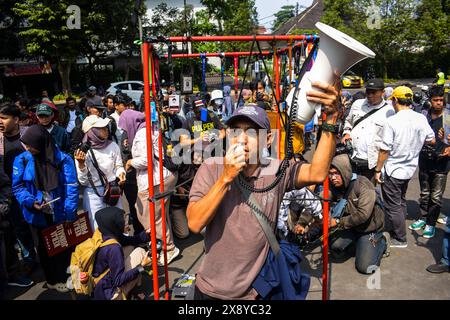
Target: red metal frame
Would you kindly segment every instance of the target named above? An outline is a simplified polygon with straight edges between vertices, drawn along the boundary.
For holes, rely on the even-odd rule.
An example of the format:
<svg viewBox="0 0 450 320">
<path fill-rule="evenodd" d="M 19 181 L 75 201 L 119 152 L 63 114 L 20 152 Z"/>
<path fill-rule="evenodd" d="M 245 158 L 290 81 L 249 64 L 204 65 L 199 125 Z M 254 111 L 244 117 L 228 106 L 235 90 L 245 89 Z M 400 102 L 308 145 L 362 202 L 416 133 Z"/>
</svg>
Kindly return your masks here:
<svg viewBox="0 0 450 320">
<path fill-rule="evenodd" d="M 329 197 L 329 179 L 327 175 L 323 185 L 324 187 L 324 191 L 323 196 L 325 200 L 323 203 L 323 262 L 322 283 L 322 300 L 328 300 L 328 247 L 329 225 L 329 201 L 327 201 Z M 323 112 L 322 117 L 324 123 L 326 120 L 326 116 Z"/>
<path fill-rule="evenodd" d="M 304 40 L 311 45 L 312 40 L 318 38 L 315 36 L 297 35 L 299 36 L 210 36 L 188 37 L 170 37 L 168 41 L 175 42 L 200 42 L 223 41 L 250 41 L 254 40 L 259 41 L 287 41 L 291 42 Z M 328 300 L 328 233 L 329 205 L 329 201 L 323 201 L 323 262 L 322 285 L 322 300 Z M 146 120 L 147 124 L 151 124 L 151 116 L 149 84 L 149 43 L 143 43 L 144 83 L 144 93 Z M 149 199 L 154 196 L 152 149 L 152 140 L 151 125 L 146 128 L 147 134 L 147 143 L 149 193 Z M 278 54 L 288 51 L 291 58 L 292 56 L 292 46 L 291 44 L 286 48 L 278 50 L 274 47 L 274 53 L 275 93 L 278 100 L 281 98 L 280 86 L 280 66 Z M 151 234 L 152 246 L 152 257 L 156 257 L 155 206 L 153 202 L 149 202 L 150 210 Z M 157 263 L 156 259 L 152 259 L 154 291 L 155 300 L 159 300 L 159 287 L 158 280 Z M 238 56 L 250 55 L 250 53 L 243 52 L 241 53 L 225 53 L 225 56 L 233 56 L 235 68 L 235 91 L 238 92 Z M 164 258 L 167 262 L 166 250 L 165 227 L 165 211 L 163 211 L 163 225 Z M 327 177 L 324 183 L 324 198 L 329 199 L 329 181 Z M 178 55 L 172 55 L 173 58 L 200 57 L 200 54 L 180 54 Z M 162 142 L 160 133 L 159 148 L 160 162 L 162 158 Z M 166 285 L 167 290 L 168 287 L 167 264 L 165 262 Z M 153 96 L 156 97 L 156 84 L 152 86 Z M 206 56 L 220 56 L 220 53 L 211 53 Z M 155 79 L 154 70 L 151 70 L 153 84 Z M 278 118 L 277 128 L 281 129 L 280 119 Z M 162 164 L 160 163 L 160 174 L 162 180 L 162 169 Z M 164 190 L 163 180 L 161 183 L 160 190 Z M 295 46 L 304 44 L 304 42 L 295 44 Z M 279 136 L 279 147 L 281 140 L 281 133 Z M 153 55 L 152 50 L 150 50 L 151 56 Z M 166 289 L 166 296 L 167 298 L 168 292 Z"/>
<path fill-rule="evenodd" d="M 169 290 L 169 282 L 167 260 L 167 246 L 166 223 L 165 198 L 158 201 L 161 201 L 162 237 L 163 245 L 164 266 L 165 280 L 165 299 L 168 300 L 170 299 Z M 162 133 L 162 128 L 159 128 L 158 142 L 159 160 L 160 187 L 160 193 L 164 193 L 164 178 L 163 173 L 164 169 L 163 164 L 163 154 Z M 156 97 L 156 82 L 155 75 L 156 59 L 154 55 L 151 56 L 152 62 L 152 82 L 153 96 Z M 160 115 L 158 112 L 158 119 L 160 122 Z"/>
<path fill-rule="evenodd" d="M 253 53 L 247 52 L 233 52 L 213 53 L 205 53 L 206 58 L 207 57 L 219 57 L 223 56 L 228 57 L 238 57 L 242 56 L 259 55 L 267 56 L 271 54 L 271 52 L 269 51 L 262 51 L 262 55 L 258 52 L 251 52 Z M 172 58 L 199 58 L 203 54 L 199 53 L 195 53 L 191 54 L 172 54 Z M 168 57 L 167 53 L 166 55 L 165 53 L 164 58 L 168 58 Z"/>
<path fill-rule="evenodd" d="M 148 172 L 149 198 L 154 197 L 153 168 L 153 158 L 152 129 L 150 101 L 150 79 L 149 56 L 151 56 L 153 51 L 150 47 L 148 43 L 143 43 L 143 59 L 144 97 L 145 109 L 146 123 L 147 153 L 148 163 L 147 168 Z M 152 265 L 153 273 L 153 287 L 155 300 L 159 300 L 159 289 L 157 257 L 155 222 L 155 202 L 149 201 L 150 214 L 151 236 Z M 153 95 L 154 97 L 157 89 L 154 89 Z M 155 72 L 151 72 L 153 76 Z M 156 86 L 152 85 L 153 88 Z"/>
<path fill-rule="evenodd" d="M 219 42 L 226 41 L 254 41 L 252 40 L 261 41 L 270 41 L 268 42 L 277 41 L 285 41 L 292 40 L 290 41 L 299 40 L 297 41 L 303 40 L 307 40 L 307 38 L 312 36 L 302 35 L 278 35 L 274 36 L 266 35 L 257 35 L 253 36 L 194 36 L 190 37 L 182 36 L 169 37 L 168 40 L 171 42 L 210 42 L 221 41 Z"/>
</svg>

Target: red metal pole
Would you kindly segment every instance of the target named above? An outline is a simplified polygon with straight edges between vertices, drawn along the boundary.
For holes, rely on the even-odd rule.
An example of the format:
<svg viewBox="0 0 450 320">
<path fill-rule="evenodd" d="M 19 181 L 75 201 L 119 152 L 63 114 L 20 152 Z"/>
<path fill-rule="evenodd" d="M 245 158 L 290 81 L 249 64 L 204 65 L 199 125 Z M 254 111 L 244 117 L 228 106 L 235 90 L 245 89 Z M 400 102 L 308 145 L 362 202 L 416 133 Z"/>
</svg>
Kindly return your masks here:
<svg viewBox="0 0 450 320">
<path fill-rule="evenodd" d="M 201 54 L 199 53 L 195 53 L 191 54 L 172 54 L 172 58 L 200 58 Z M 223 56 L 228 57 L 250 56 L 250 52 L 227 52 L 223 53 Z M 258 52 L 253 52 L 252 55 L 259 55 L 266 56 L 271 54 L 271 52 L 267 51 L 262 51 L 262 55 Z M 219 53 L 205 53 L 206 57 L 219 57 L 222 55 Z M 168 54 L 164 55 L 164 58 L 168 58 Z"/>
<path fill-rule="evenodd" d="M 279 58 L 277 53 L 275 53 L 274 56 L 274 67 L 273 65 L 275 76 L 275 94 L 278 102 L 279 100 L 280 102 L 280 95 L 279 72 Z M 281 127 L 281 123 L 280 114 L 277 119 L 278 148 L 278 159 L 281 159 L 281 138 L 282 132 Z"/>
<path fill-rule="evenodd" d="M 165 204 L 164 206 L 165 199 L 158 200 L 161 201 L 161 208 L 162 230 L 163 251 L 164 261 L 165 285 L 166 292 L 165 293 L 165 299 L 168 300 L 170 299 L 169 290 L 169 281 L 167 261 L 167 247 L 166 224 L 166 219 Z M 160 188 L 159 186 L 160 193 L 164 193 L 163 158 L 163 154 L 162 133 L 163 135 L 161 125 L 159 129 L 158 142 L 159 164 L 160 184 Z M 152 86 L 154 97 L 156 97 L 156 90 L 155 67 L 156 65 L 154 56 L 152 56 L 152 80 L 153 86 Z M 158 112 L 158 119 L 160 124 L 160 116 Z"/>
<path fill-rule="evenodd" d="M 238 99 L 238 91 L 239 85 L 238 74 L 239 62 L 239 58 L 240 57 L 236 56 L 234 58 L 234 71 L 235 89 L 235 100 Z M 239 104 L 239 101 L 236 102 Z"/>
<path fill-rule="evenodd" d="M 322 285 L 322 300 L 328 300 L 328 234 L 329 229 L 328 225 L 329 215 L 329 202 L 325 200 L 323 203 L 323 262 Z M 324 182 L 324 191 L 323 195 L 324 199 L 329 199 L 329 180 L 328 174 Z M 324 112 L 322 116 L 323 121 L 326 121 L 326 116 Z"/>
<path fill-rule="evenodd" d="M 149 198 L 154 197 L 153 170 L 152 133 L 150 99 L 150 83 L 149 78 L 150 74 L 149 65 L 149 54 L 151 54 L 151 50 L 148 43 L 143 43 L 143 54 L 144 58 L 143 60 L 144 64 L 143 68 L 144 88 L 144 97 L 146 121 L 147 154 L 148 162 L 148 172 Z M 159 290 L 158 273 L 156 240 L 155 221 L 155 204 L 151 201 L 149 201 L 151 231 L 152 268 L 153 270 L 153 284 L 155 300 L 159 300 Z"/>
<path fill-rule="evenodd" d="M 266 41 L 270 42 L 275 41 L 287 41 L 291 39 L 300 41 L 301 40 L 306 40 L 307 36 L 305 35 L 294 35 L 296 36 L 288 35 L 267 36 L 265 35 L 257 35 L 255 36 L 197 36 L 189 37 L 181 36 L 169 37 L 168 41 L 175 42 L 204 42 L 227 41 L 251 41 L 255 40 L 260 41 Z"/>
</svg>

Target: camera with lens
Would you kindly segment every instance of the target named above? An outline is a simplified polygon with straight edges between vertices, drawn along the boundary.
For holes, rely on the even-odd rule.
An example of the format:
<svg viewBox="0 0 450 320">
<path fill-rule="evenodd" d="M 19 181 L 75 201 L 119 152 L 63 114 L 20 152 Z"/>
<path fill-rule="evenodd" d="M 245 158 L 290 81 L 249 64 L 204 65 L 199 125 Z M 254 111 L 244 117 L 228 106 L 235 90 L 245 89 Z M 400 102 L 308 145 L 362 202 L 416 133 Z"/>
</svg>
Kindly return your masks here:
<svg viewBox="0 0 450 320">
<path fill-rule="evenodd" d="M 421 151 L 421 152 L 427 160 L 435 160 L 438 158 L 438 154 L 436 151 L 434 146 L 425 144 L 427 145 L 424 145 Z"/>
<path fill-rule="evenodd" d="M 346 154 L 347 154 L 350 156 L 352 156 L 353 152 L 353 148 L 352 144 L 350 140 L 346 140 L 345 143 L 338 143 L 336 146 L 336 148 L 335 155 Z"/>
<path fill-rule="evenodd" d="M 84 153 L 87 154 L 87 153 L 91 147 L 91 146 L 90 142 L 84 142 L 80 144 L 77 149 L 78 149 Z"/>
<path fill-rule="evenodd" d="M 257 92 L 256 95 L 256 101 L 264 101 L 264 93 L 260 92 Z"/>
</svg>

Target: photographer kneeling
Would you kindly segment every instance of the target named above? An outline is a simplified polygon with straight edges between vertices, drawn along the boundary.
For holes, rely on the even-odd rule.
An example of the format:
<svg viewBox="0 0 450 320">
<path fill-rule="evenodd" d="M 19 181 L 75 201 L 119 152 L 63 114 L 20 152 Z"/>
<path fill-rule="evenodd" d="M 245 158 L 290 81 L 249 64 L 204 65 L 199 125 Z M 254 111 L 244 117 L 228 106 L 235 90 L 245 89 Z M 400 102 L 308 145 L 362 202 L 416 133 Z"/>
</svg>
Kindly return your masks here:
<svg viewBox="0 0 450 320">
<path fill-rule="evenodd" d="M 330 189 L 333 201 L 347 200 L 346 205 L 342 209 L 342 214 L 338 215 L 333 214 L 335 218 L 331 218 L 330 227 L 337 227 L 338 229 L 330 238 L 331 250 L 334 257 L 340 257 L 345 256 L 352 243 L 356 243 L 356 255 L 355 264 L 358 271 L 365 274 L 374 273 L 379 266 L 383 255 L 387 247 L 386 240 L 383 235 L 384 219 L 384 215 L 382 207 L 377 202 L 377 196 L 374 185 L 365 177 L 352 174 L 352 169 L 348 154 L 341 154 L 333 158 L 329 172 L 330 184 Z M 332 210 L 338 210 L 339 206 L 339 201 Z"/>
</svg>

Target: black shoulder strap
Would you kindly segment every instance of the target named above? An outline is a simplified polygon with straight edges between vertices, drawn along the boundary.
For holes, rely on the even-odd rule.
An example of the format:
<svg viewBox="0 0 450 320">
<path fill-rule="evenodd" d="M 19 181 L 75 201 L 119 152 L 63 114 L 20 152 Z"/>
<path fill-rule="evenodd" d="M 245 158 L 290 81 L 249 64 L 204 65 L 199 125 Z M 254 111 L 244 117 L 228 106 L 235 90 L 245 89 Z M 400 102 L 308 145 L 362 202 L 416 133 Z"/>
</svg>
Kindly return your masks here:
<svg viewBox="0 0 450 320">
<path fill-rule="evenodd" d="M 91 156 L 94 167 L 98 172 L 100 181 L 102 184 L 102 185 L 106 186 L 107 181 L 107 177 L 99 167 L 98 163 L 94 154 L 92 150 L 90 147 L 89 152 Z M 103 196 L 99 194 L 95 185 L 94 184 L 92 177 L 92 175 L 86 163 L 86 166 L 88 178 L 90 184 L 97 196 L 101 197 Z"/>
<path fill-rule="evenodd" d="M 372 110 L 366 114 L 361 118 L 357 120 L 353 126 L 352 130 L 353 129 L 360 123 L 364 120 L 366 119 L 378 111 L 384 108 L 387 104 L 386 102 L 383 106 L 377 109 Z"/>
</svg>

